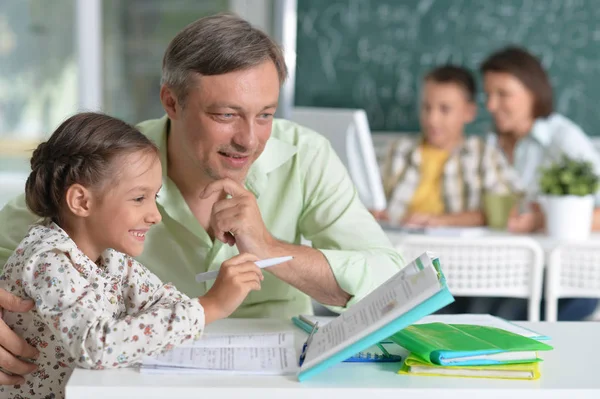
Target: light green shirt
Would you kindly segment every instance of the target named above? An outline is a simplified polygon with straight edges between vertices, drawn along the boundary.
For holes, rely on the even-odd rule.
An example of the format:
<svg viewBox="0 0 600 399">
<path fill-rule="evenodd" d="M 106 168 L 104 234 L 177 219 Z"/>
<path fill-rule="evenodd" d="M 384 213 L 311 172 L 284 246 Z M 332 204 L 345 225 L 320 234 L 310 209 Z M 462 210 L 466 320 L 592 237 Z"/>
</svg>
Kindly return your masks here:
<svg viewBox="0 0 600 399">
<path fill-rule="evenodd" d="M 327 140 L 313 131 L 286 120 L 274 120 L 272 134 L 263 153 L 250 168 L 245 185 L 256 197 L 266 227 L 276 239 L 300 245 L 302 236 L 324 254 L 340 287 L 353 297 L 346 306 L 352 305 L 397 272 L 403 265 L 402 259 L 372 216 L 361 203 L 345 168 Z M 162 222 L 151 228 L 147 235 L 144 253 L 137 259 L 165 282 L 172 282 L 177 288 L 191 297 L 203 295 L 213 282 L 195 283 L 196 273 L 219 269 L 222 262 L 238 254 L 237 248 L 212 240 L 194 216 L 175 184 L 167 177 L 167 134 L 169 122 L 166 116 L 161 119 L 143 122 L 137 127 L 160 147 L 163 172 L 163 185 L 158 201 Z M 269 317 L 288 318 L 300 314 L 313 313 L 309 296 L 266 272 L 261 291 L 252 291 L 233 317 Z M 36 217 L 27 210 L 23 194 L 7 204 L 0 212 L 0 265 L 4 265 Z M 334 312 L 344 309 L 330 307 Z"/>
</svg>

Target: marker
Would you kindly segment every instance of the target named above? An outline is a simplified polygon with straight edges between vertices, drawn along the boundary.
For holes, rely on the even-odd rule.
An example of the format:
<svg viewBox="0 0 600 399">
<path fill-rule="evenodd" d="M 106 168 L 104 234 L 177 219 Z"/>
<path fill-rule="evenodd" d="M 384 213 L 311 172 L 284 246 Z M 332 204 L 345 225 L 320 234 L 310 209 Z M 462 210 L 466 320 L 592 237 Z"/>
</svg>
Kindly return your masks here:
<svg viewBox="0 0 600 399">
<path fill-rule="evenodd" d="M 268 267 L 274 266 L 291 260 L 294 258 L 291 256 L 272 258 L 261 260 L 254 262 L 258 267 L 262 269 Z M 216 278 L 220 270 L 215 270 L 211 271 L 197 274 L 196 277 L 196 282 L 200 283 L 205 281 L 212 280 Z"/>
</svg>

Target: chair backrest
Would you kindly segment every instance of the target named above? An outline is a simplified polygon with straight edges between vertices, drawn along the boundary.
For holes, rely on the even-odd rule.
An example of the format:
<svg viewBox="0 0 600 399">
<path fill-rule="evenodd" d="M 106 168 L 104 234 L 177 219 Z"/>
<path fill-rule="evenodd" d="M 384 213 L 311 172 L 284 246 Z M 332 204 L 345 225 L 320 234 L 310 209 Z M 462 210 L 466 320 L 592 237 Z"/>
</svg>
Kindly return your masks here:
<svg viewBox="0 0 600 399">
<path fill-rule="evenodd" d="M 600 298 L 600 242 L 564 243 L 559 245 L 551 251 L 548 260 L 546 276 L 545 306 L 546 310 L 546 321 L 557 321 L 558 299 L 567 297 L 572 298 Z"/>
<path fill-rule="evenodd" d="M 407 235 L 397 243 L 397 248 L 409 262 L 427 250 L 435 253 L 439 258 L 451 292 L 454 296 L 504 297 L 525 298 L 529 300 L 528 317 L 529 321 L 539 321 L 543 276 L 544 253 L 540 245 L 533 239 L 526 237 L 483 237 L 471 238 L 449 237 L 431 237 L 419 235 Z"/>
</svg>

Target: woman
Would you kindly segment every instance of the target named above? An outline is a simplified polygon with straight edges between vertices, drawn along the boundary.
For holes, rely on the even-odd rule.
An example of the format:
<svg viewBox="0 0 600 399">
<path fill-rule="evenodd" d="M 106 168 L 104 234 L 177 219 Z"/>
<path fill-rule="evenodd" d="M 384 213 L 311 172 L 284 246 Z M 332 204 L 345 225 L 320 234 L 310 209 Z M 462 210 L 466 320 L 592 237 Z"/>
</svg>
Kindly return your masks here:
<svg viewBox="0 0 600 399">
<path fill-rule="evenodd" d="M 592 143 L 579 126 L 567 118 L 553 111 L 553 93 L 549 78 L 538 59 L 522 48 L 508 47 L 493 54 L 484 61 L 480 68 L 483 75 L 484 87 L 487 97 L 486 106 L 493 118 L 496 134 L 490 138 L 498 145 L 521 178 L 522 186 L 526 188 L 526 197 L 530 205 L 525 209 L 515 209 L 511 214 L 507 226 L 510 231 L 517 233 L 524 233 L 536 231 L 544 227 L 544 216 L 536 199 L 539 194 L 539 168 L 566 155 L 570 158 L 587 160 L 593 163 L 596 173 L 600 174 L 600 156 L 595 150 Z M 564 299 L 559 302 L 559 320 L 582 320 L 594 312 L 598 301 L 594 299 Z M 508 306 L 506 301 L 502 301 L 501 309 L 510 310 L 509 314 L 498 314 L 511 319 L 524 319 L 526 312 L 525 303 Z M 600 210 L 597 206 L 594 213 L 593 229 L 600 230 Z"/>
<path fill-rule="evenodd" d="M 508 47 L 493 54 L 485 60 L 480 69 L 483 75 L 484 87 L 487 97 L 486 106 L 493 118 L 496 136 L 490 139 L 496 142 L 519 175 L 526 190 L 526 196 L 531 203 L 527 210 L 514 210 L 508 222 L 508 230 L 518 233 L 532 232 L 544 228 L 544 217 L 536 198 L 539 193 L 539 168 L 566 155 L 570 158 L 581 159 L 592 162 L 597 173 L 600 174 L 600 157 L 594 148 L 592 143 L 579 126 L 567 118 L 553 111 L 553 94 L 549 79 L 539 60 L 524 49 L 513 47 Z M 600 209 L 595 208 L 593 228 L 600 231 Z"/>
</svg>

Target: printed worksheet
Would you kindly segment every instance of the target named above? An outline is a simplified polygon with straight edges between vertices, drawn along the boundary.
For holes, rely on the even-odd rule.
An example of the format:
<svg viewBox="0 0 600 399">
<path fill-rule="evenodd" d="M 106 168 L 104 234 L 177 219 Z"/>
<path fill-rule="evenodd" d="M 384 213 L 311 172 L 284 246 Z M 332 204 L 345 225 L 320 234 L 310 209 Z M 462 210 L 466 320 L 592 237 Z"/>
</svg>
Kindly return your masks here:
<svg viewBox="0 0 600 399">
<path fill-rule="evenodd" d="M 145 358 L 139 371 L 146 373 L 159 373 L 198 374 L 204 373 L 281 375 L 296 372 L 298 359 L 294 343 L 294 334 L 290 332 L 283 332 L 279 333 L 233 334 L 206 334 L 200 339 L 186 346 L 177 347 L 165 353 Z"/>
<path fill-rule="evenodd" d="M 202 338 L 189 344 L 183 346 L 191 346 L 199 348 L 208 348 L 223 347 L 227 348 L 238 347 L 263 348 L 277 348 L 294 347 L 294 334 L 291 332 L 271 333 L 237 334 L 227 335 L 223 334 L 205 333 Z"/>
</svg>

